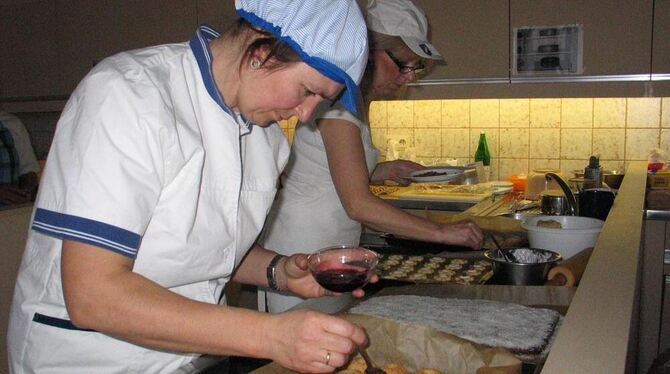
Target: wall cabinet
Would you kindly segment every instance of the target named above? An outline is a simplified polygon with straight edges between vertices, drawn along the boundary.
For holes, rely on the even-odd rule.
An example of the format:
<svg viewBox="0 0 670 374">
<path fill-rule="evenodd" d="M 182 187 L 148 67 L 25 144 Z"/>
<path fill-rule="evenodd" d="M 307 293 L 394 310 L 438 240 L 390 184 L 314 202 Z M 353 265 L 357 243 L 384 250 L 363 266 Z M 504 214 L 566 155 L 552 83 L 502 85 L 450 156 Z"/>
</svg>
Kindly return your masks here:
<svg viewBox="0 0 670 374">
<path fill-rule="evenodd" d="M 611 1 L 551 0 L 466 1 L 450 0 L 445 1 L 423 0 L 422 4 L 430 20 L 434 44 L 441 50 L 449 64 L 445 67 L 437 67 L 408 90 L 409 97 L 414 99 L 433 98 L 493 98 L 528 97 L 657 96 L 670 94 L 670 81 L 648 82 L 652 69 L 670 71 L 670 42 L 666 36 L 670 31 L 670 0 Z M 512 67 L 516 62 L 512 49 L 515 28 L 569 25 L 583 26 L 583 69 L 580 75 L 558 75 L 553 71 L 514 75 Z M 652 34 L 654 47 L 652 55 Z"/>
<path fill-rule="evenodd" d="M 670 39 L 668 35 L 670 32 L 670 0 L 656 0 L 654 6 L 654 36 L 653 41 L 652 64 L 651 66 L 652 74 L 661 74 L 670 75 Z"/>
<path fill-rule="evenodd" d="M 508 76 L 509 47 L 508 2 L 496 0 L 473 0 L 469 1 L 453 0 L 444 1 L 422 0 L 417 2 L 424 10 L 429 20 L 431 27 L 431 41 L 445 58 L 447 65 L 437 65 L 424 79 L 440 78 L 447 79 L 464 79 L 477 78 L 506 80 Z"/>
<path fill-rule="evenodd" d="M 560 1 L 546 0 L 510 0 L 510 29 L 525 26 L 549 26 L 579 24 L 583 25 L 583 75 L 589 76 L 598 75 L 615 75 L 650 74 L 652 26 L 653 0 L 633 0 L 595 1 L 567 0 Z"/>
</svg>

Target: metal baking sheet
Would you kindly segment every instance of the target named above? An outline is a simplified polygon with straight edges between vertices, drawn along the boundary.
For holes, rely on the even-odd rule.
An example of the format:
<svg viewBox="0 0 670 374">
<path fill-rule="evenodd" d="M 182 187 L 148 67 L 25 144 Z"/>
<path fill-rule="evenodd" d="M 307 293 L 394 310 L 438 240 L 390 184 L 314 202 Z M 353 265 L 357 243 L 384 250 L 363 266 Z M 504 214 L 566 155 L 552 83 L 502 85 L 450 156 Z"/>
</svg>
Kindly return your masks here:
<svg viewBox="0 0 670 374">
<path fill-rule="evenodd" d="M 423 255 L 380 254 L 380 260 L 377 269 L 377 274 L 383 279 L 421 283 L 450 284 L 482 284 L 488 281 L 493 275 L 490 261 L 476 258 L 447 258 L 439 256 Z"/>
</svg>

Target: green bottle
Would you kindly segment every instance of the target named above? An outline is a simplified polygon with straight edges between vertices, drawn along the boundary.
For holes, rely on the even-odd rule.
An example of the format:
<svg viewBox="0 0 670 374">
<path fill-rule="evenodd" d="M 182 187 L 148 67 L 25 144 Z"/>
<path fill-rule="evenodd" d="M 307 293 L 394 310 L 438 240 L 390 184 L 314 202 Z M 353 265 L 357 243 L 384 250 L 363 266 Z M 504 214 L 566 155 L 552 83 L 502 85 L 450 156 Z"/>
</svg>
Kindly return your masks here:
<svg viewBox="0 0 670 374">
<path fill-rule="evenodd" d="M 490 165 L 490 155 L 486 139 L 485 132 L 481 131 L 479 139 L 479 143 L 474 158 L 474 162 L 481 161 L 485 167 Z"/>
</svg>

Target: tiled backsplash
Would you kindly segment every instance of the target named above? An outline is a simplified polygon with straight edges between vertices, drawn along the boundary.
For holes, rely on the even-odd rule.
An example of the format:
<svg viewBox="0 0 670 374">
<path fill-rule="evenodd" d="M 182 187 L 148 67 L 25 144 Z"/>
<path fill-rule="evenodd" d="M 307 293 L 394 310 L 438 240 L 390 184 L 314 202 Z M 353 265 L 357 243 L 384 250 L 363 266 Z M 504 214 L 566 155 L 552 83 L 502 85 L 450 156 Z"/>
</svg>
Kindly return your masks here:
<svg viewBox="0 0 670 374">
<path fill-rule="evenodd" d="M 450 159 L 457 159 L 459 164 L 471 162 L 477 146 L 480 131 L 485 131 L 491 155 L 491 178 L 504 179 L 513 174 L 527 173 L 540 168 L 555 168 L 567 172 L 585 167 L 591 154 L 599 154 L 605 169 L 623 169 L 630 160 L 646 160 L 650 148 L 662 148 L 670 157 L 670 98 L 661 98 L 590 98 L 431 100 L 409 101 L 380 101 L 372 103 L 369 115 L 373 141 L 380 150 L 383 159 L 391 155 L 388 147 L 402 139 L 414 150 L 408 154 L 415 161 L 428 165 L 442 163 Z M 286 122 L 281 125 L 291 140 L 295 122 Z"/>
</svg>

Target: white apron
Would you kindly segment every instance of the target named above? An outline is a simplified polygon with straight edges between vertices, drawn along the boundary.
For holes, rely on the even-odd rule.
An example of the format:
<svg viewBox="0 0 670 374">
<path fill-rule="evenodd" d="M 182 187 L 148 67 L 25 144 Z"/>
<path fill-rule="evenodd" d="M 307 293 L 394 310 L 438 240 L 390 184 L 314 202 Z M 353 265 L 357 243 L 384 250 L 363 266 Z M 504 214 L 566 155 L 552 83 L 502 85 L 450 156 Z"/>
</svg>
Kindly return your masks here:
<svg viewBox="0 0 670 374">
<path fill-rule="evenodd" d="M 218 303 L 223 287 L 259 233 L 276 191 L 276 182 L 288 156 L 288 144 L 277 125 L 265 129 L 246 124 L 224 105 L 213 84 L 207 41 L 218 35 L 206 28 L 200 28 L 191 43 L 160 46 L 119 54 L 101 62 L 76 89 L 61 116 L 40 189 L 31 230 L 18 277 L 10 319 L 8 338 L 10 369 L 14 373 L 170 373 L 198 355 L 147 349 L 94 331 L 82 331 L 70 323 L 64 303 L 60 272 L 62 238 L 95 245 L 135 259 L 134 271 L 185 297 L 209 303 Z"/>
<path fill-rule="evenodd" d="M 310 253 L 322 248 L 341 244 L 358 245 L 362 229 L 361 223 L 349 218 L 336 192 L 329 169 L 325 148 L 321 134 L 314 122 L 297 124 L 288 165 L 282 177 L 282 187 L 272 208 L 263 233 L 263 245 L 267 248 L 283 254 Z M 372 143 L 369 126 L 345 110 L 338 108 L 328 108 L 330 103 L 324 103 L 316 114 L 315 118 L 343 119 L 353 123 L 359 128 L 364 149 L 366 162 L 369 172 L 373 171 L 378 159 L 378 152 Z M 267 310 L 274 313 L 283 311 L 303 300 L 297 297 L 270 292 L 259 292 L 259 310 L 265 310 L 267 296 Z M 344 298 L 341 303 L 346 303 L 349 298 Z M 333 303 L 335 309 L 339 303 Z"/>
</svg>

